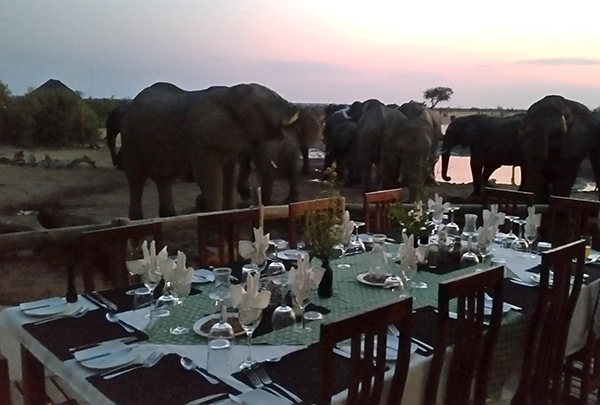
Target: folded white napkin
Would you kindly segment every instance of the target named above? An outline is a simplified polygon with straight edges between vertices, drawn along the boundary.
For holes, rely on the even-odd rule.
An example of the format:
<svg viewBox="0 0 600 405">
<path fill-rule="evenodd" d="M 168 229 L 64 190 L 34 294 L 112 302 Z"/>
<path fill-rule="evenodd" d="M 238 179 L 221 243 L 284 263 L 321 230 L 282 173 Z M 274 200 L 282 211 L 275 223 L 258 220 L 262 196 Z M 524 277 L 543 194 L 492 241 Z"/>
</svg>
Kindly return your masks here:
<svg viewBox="0 0 600 405">
<path fill-rule="evenodd" d="M 292 292 L 295 296 L 298 302 L 301 302 L 309 296 L 311 288 L 318 286 L 323 276 L 325 269 L 321 267 L 313 267 L 308 270 L 309 260 L 310 260 L 309 255 L 305 254 L 297 256 L 297 268 L 292 268 L 288 275 L 289 284 L 290 284 Z"/>
<path fill-rule="evenodd" d="M 385 252 L 380 245 L 375 244 L 370 254 L 370 261 L 369 272 L 373 277 L 379 278 L 387 273 L 388 265 L 388 257 Z"/>
<path fill-rule="evenodd" d="M 478 237 L 478 246 L 482 248 L 488 247 L 490 243 L 493 242 L 495 236 L 496 230 L 492 228 L 482 226 L 477 229 Z"/>
<path fill-rule="evenodd" d="M 406 233 L 402 233 L 403 241 L 399 248 L 400 266 L 402 271 L 416 270 L 418 263 L 424 261 L 424 256 L 423 252 L 414 247 L 414 235 L 407 236 Z"/>
<path fill-rule="evenodd" d="M 262 227 L 257 228 L 259 229 L 254 228 L 254 242 L 246 241 L 239 241 L 238 247 L 239 255 L 246 259 L 250 259 L 252 263 L 259 265 L 263 264 L 266 260 L 266 252 L 269 246 L 269 238 L 270 234 L 265 235 Z"/>
<path fill-rule="evenodd" d="M 189 294 L 192 280 L 194 276 L 194 269 L 191 267 L 186 267 L 186 254 L 178 250 L 177 259 L 175 262 L 175 266 L 162 274 L 165 280 L 171 283 L 172 290 L 176 297 L 184 297 Z"/>
<path fill-rule="evenodd" d="M 535 208 L 535 206 L 528 207 L 528 214 L 524 228 L 525 236 L 535 236 L 537 233 L 537 229 L 541 223 L 541 214 L 535 214 Z"/>
<path fill-rule="evenodd" d="M 245 288 L 240 285 L 234 285 L 230 287 L 231 299 L 232 306 L 238 308 L 249 308 L 262 309 L 266 308 L 269 303 L 271 295 L 270 291 L 264 290 L 259 292 L 260 282 L 260 272 L 254 272 L 254 274 L 248 274 Z"/>
<path fill-rule="evenodd" d="M 443 198 L 436 193 L 433 200 L 429 199 L 428 202 L 428 208 L 431 213 L 432 211 L 432 219 L 441 221 L 443 218 L 443 214 L 449 212 L 450 202 L 443 203 Z"/>
<path fill-rule="evenodd" d="M 143 259 L 140 259 L 126 262 L 127 268 L 130 273 L 140 275 L 146 275 L 150 281 L 156 282 L 160 281 L 161 275 L 165 273 L 170 273 L 175 266 L 175 262 L 169 258 L 166 245 L 157 255 L 156 250 L 155 241 L 152 241 L 149 249 L 147 241 L 144 241 L 142 245 Z"/>
<path fill-rule="evenodd" d="M 505 213 L 498 212 L 498 204 L 490 204 L 490 210 L 484 209 L 482 214 L 483 222 L 481 234 L 478 229 L 479 236 L 478 243 L 482 244 L 487 243 L 491 243 L 494 239 L 500 225 L 504 224 L 505 220 Z M 486 239 L 481 240 L 483 234 Z"/>
<path fill-rule="evenodd" d="M 349 211 L 345 210 L 341 227 L 341 241 L 343 244 L 347 244 L 351 241 L 350 240 L 355 228 L 355 224 L 354 221 L 351 221 Z"/>
</svg>

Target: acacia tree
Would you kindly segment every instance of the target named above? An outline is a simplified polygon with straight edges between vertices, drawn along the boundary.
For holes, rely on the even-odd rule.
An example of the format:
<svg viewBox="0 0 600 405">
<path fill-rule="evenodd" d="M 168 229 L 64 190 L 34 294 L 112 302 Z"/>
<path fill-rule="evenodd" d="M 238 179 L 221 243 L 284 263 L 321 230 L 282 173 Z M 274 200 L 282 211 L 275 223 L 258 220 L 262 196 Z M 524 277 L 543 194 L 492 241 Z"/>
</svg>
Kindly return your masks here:
<svg viewBox="0 0 600 405">
<path fill-rule="evenodd" d="M 453 93 L 452 89 L 448 87 L 442 87 L 438 87 L 430 88 L 424 91 L 423 96 L 425 100 L 429 100 L 431 104 L 430 108 L 434 108 L 439 102 L 448 101 Z"/>
</svg>

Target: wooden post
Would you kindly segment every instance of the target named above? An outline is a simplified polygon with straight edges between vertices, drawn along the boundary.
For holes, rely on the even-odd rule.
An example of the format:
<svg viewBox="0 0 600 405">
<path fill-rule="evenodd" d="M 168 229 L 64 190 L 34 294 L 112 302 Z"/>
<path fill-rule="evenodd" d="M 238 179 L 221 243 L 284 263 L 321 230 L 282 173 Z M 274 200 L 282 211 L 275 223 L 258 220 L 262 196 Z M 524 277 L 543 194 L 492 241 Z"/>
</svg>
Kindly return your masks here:
<svg viewBox="0 0 600 405">
<path fill-rule="evenodd" d="M 257 189 L 257 199 L 259 210 L 259 227 L 263 228 L 264 226 L 264 206 L 262 202 L 262 197 L 261 188 L 260 185 Z"/>
</svg>

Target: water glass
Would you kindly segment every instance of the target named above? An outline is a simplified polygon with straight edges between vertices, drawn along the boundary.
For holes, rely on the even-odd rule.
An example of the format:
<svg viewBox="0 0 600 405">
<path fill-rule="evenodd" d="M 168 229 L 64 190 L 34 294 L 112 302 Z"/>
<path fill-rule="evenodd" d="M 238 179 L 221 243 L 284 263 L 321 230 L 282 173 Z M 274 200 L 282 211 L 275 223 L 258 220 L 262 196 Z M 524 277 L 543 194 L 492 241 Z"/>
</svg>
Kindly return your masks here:
<svg viewBox="0 0 600 405">
<path fill-rule="evenodd" d="M 139 287 L 141 288 L 134 289 L 133 304 L 133 309 L 135 310 L 140 309 L 146 307 L 150 305 L 152 301 L 152 293 L 148 288 L 144 287 Z"/>
</svg>

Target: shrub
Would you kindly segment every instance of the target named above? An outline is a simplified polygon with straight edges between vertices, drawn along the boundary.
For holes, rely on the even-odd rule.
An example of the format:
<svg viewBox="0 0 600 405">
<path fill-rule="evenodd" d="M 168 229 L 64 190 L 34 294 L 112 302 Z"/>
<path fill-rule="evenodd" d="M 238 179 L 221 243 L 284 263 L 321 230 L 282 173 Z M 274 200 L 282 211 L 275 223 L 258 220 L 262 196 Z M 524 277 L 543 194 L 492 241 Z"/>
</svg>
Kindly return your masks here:
<svg viewBox="0 0 600 405">
<path fill-rule="evenodd" d="M 79 95 L 71 91 L 59 90 L 43 90 L 41 91 L 32 91 L 21 97 L 14 98 L 9 101 L 6 111 L 7 119 L 7 129 L 0 140 L 4 142 L 23 146 L 30 145 L 58 147 L 96 142 L 98 138 L 99 118 L 84 102 Z"/>
</svg>

